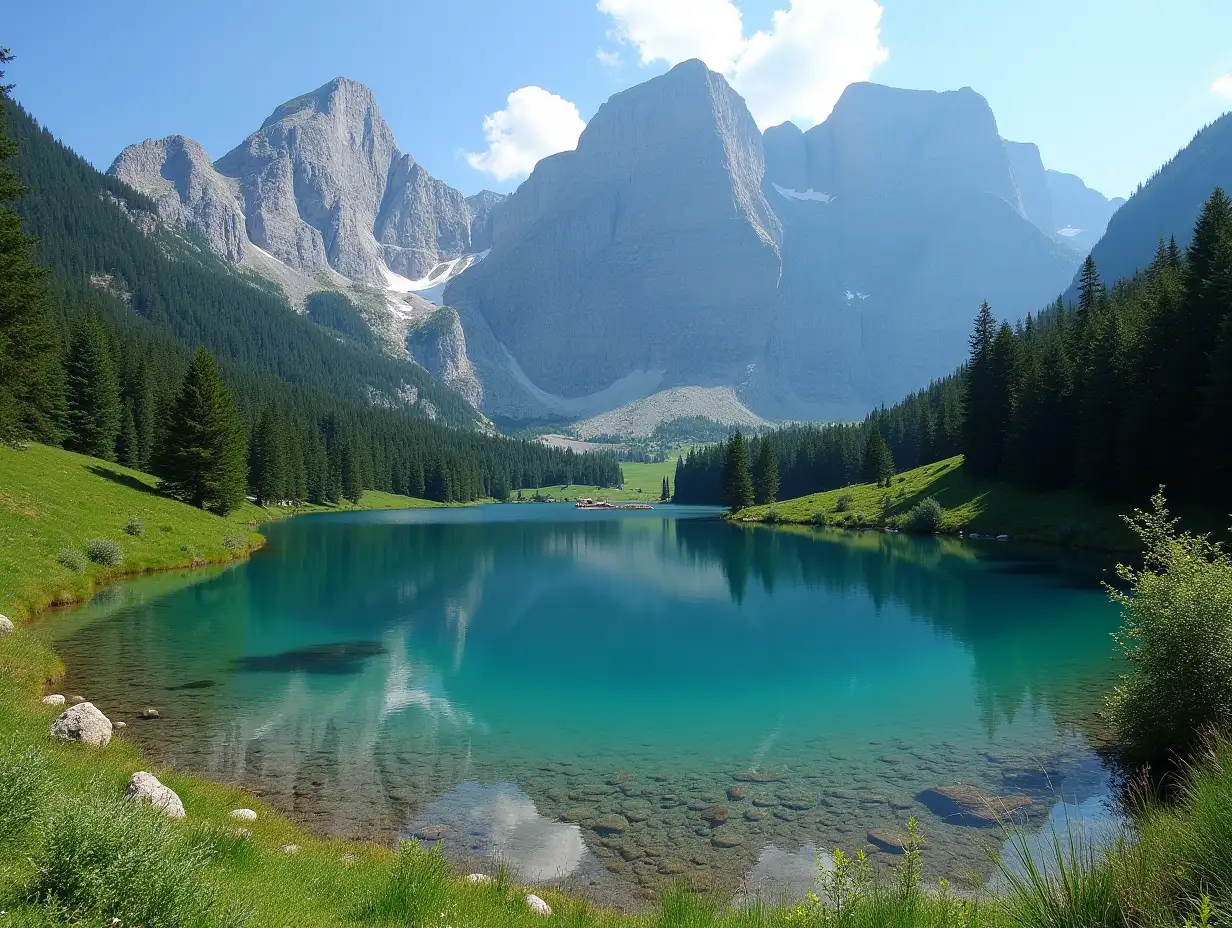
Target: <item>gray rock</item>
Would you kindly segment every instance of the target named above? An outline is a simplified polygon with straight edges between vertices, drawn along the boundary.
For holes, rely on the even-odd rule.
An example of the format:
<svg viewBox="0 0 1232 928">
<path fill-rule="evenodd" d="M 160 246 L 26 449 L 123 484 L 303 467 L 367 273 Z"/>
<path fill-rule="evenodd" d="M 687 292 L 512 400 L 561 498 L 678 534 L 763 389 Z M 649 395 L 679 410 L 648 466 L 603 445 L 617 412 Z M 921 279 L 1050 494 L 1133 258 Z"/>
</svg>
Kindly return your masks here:
<svg viewBox="0 0 1232 928">
<path fill-rule="evenodd" d="M 6 616 L 0 614 L 0 635 L 5 635 L 14 632 L 15 628 L 14 623 Z"/>
<path fill-rule="evenodd" d="M 124 796 L 125 800 L 149 805 L 163 811 L 169 818 L 180 819 L 185 817 L 185 810 L 179 797 L 174 791 L 164 785 L 153 775 L 147 772 L 140 771 L 133 774 L 127 785 Z"/>
<path fill-rule="evenodd" d="M 872 829 L 867 836 L 868 842 L 880 850 L 894 854 L 901 854 L 905 852 L 910 840 L 908 835 L 885 829 Z"/>
<path fill-rule="evenodd" d="M 253 810 L 245 808 L 241 808 L 230 811 L 229 816 L 233 819 L 240 821 L 252 822 L 257 820 L 257 813 Z"/>
<path fill-rule="evenodd" d="M 300 845 L 293 843 L 289 843 L 281 845 L 281 850 L 288 855 L 294 855 L 299 853 L 302 849 Z"/>
<path fill-rule="evenodd" d="M 471 873 L 466 878 L 467 882 L 474 885 L 489 885 L 493 882 L 493 878 L 490 875 L 481 873 Z"/>
<path fill-rule="evenodd" d="M 138 718 L 145 720 L 156 720 L 161 718 L 160 713 L 156 708 L 150 707 L 146 707 L 138 713 Z"/>
<path fill-rule="evenodd" d="M 551 907 L 540 896 L 533 894 L 526 894 L 525 901 L 527 907 L 532 914 L 540 916 L 549 916 L 553 914 Z"/>
<path fill-rule="evenodd" d="M 58 706 L 65 705 L 66 699 L 62 694 L 50 694 L 42 698 L 42 704 L 49 706 Z"/>
<path fill-rule="evenodd" d="M 110 741 L 112 734 L 112 724 L 102 712 L 89 702 L 82 702 L 67 709 L 59 715 L 51 727 L 50 734 L 61 741 L 70 742 L 79 742 L 95 747 L 105 747 Z"/>
</svg>

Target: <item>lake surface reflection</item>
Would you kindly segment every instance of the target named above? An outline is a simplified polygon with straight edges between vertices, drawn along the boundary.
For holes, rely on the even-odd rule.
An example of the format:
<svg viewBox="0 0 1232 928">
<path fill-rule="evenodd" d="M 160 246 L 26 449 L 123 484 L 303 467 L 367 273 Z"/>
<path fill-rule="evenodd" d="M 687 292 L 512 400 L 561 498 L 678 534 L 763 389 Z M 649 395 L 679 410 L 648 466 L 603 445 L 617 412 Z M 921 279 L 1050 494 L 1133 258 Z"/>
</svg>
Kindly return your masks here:
<svg viewBox="0 0 1232 928">
<path fill-rule="evenodd" d="M 894 855 L 869 837 L 892 838 L 914 814 L 927 837 L 926 874 L 974 884 L 990 873 L 986 850 L 1004 838 L 1000 829 L 937 813 L 924 790 L 962 785 L 1023 804 L 1032 821 L 1046 822 L 1058 801 L 1098 811 L 1109 779 L 1089 744 L 1093 713 L 1118 672 L 1109 635 L 1118 619 L 1099 589 L 1099 572 L 1052 563 L 996 543 L 968 546 L 950 539 L 741 527 L 722 522 L 712 511 L 668 506 L 652 512 L 580 512 L 555 504 L 304 517 L 270 527 L 268 548 L 250 562 L 185 586 L 159 577 L 126 585 L 66 620 L 58 647 L 69 669 L 69 685 L 132 724 L 127 732 L 160 761 L 250 788 L 317 831 L 384 841 L 419 835 L 466 867 L 490 867 L 497 856 L 530 881 L 564 880 L 604 901 L 651 898 L 675 881 L 718 894 L 804 891 L 817 849 L 867 847 L 879 863 Z M 134 721 L 145 704 L 160 708 L 161 721 Z"/>
</svg>

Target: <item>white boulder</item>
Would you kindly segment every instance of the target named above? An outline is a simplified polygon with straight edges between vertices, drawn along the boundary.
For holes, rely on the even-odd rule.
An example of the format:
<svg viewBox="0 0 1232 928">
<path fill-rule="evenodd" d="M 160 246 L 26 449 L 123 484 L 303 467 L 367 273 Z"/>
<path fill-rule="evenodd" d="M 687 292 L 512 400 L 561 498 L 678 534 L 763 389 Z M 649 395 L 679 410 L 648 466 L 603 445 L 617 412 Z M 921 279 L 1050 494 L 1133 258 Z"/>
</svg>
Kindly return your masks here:
<svg viewBox="0 0 1232 928">
<path fill-rule="evenodd" d="M 248 822 L 252 822 L 257 820 L 257 813 L 253 810 L 245 808 L 241 808 L 230 811 L 229 816 L 233 819 Z"/>
<path fill-rule="evenodd" d="M 153 775 L 147 772 L 140 771 L 133 774 L 127 785 L 124 796 L 126 800 L 150 805 L 165 812 L 168 817 L 175 819 L 185 818 L 185 810 L 179 797 L 174 791 L 164 785 Z"/>
<path fill-rule="evenodd" d="M 294 843 L 283 844 L 281 848 L 284 853 L 290 855 L 298 854 L 301 850 L 301 846 Z"/>
<path fill-rule="evenodd" d="M 90 702 L 82 702 L 67 709 L 59 715 L 51 727 L 50 734 L 61 741 L 70 742 L 79 742 L 95 747 L 105 747 L 110 741 L 112 734 L 112 724 L 108 718 Z"/>
<path fill-rule="evenodd" d="M 490 875 L 481 873 L 471 873 L 466 877 L 467 883 L 478 885 L 488 885 L 492 883 L 493 879 Z"/>
<path fill-rule="evenodd" d="M 538 896 L 534 894 L 526 894 L 525 899 L 526 904 L 532 914 L 543 916 L 548 916 L 552 915 L 552 910 L 548 903 Z"/>
<path fill-rule="evenodd" d="M 65 695 L 57 694 L 50 694 L 43 697 L 41 701 L 44 705 L 51 706 L 60 706 L 65 705 L 66 701 Z"/>
<path fill-rule="evenodd" d="M 15 631 L 14 623 L 6 616 L 0 614 L 0 635 L 5 635 Z"/>
</svg>

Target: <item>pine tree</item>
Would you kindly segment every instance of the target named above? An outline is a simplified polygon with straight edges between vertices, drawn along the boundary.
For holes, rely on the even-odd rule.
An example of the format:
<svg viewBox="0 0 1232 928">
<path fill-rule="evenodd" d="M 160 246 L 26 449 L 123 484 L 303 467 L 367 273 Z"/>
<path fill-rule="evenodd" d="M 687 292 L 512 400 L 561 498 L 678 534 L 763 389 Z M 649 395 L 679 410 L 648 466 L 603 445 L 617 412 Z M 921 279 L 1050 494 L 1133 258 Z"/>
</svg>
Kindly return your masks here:
<svg viewBox="0 0 1232 928">
<path fill-rule="evenodd" d="M 983 302 L 979 309 L 969 341 L 969 358 L 964 377 L 964 450 L 968 471 L 979 476 L 995 476 L 998 468 L 997 450 L 1001 441 L 996 433 L 995 390 L 993 383 L 993 347 L 997 332 L 996 322 L 988 302 Z"/>
<path fill-rule="evenodd" d="M 140 453 L 138 433 L 131 405 L 126 402 L 123 407 L 120 431 L 116 443 L 116 460 L 125 467 L 140 468 Z"/>
<path fill-rule="evenodd" d="M 288 462 L 286 458 L 286 436 L 273 408 L 268 408 L 259 419 L 250 439 L 249 454 L 249 487 L 258 505 L 265 506 L 278 503 L 292 495 L 288 490 Z"/>
<path fill-rule="evenodd" d="M 244 425 L 231 393 L 222 383 L 216 362 L 207 349 L 201 347 L 196 353 L 169 412 L 162 444 L 158 454 L 156 472 L 162 479 L 161 488 L 170 495 L 194 506 L 225 515 L 243 502 L 246 484 L 247 454 Z"/>
<path fill-rule="evenodd" d="M 22 196 L 24 189 L 8 162 L 17 152 L 17 144 L 6 135 L 4 121 L 11 85 L 0 84 L 0 442 L 14 444 L 29 440 L 56 443 L 62 438 L 61 424 L 65 413 L 65 386 L 57 334 L 51 322 L 43 279 L 45 271 L 33 262 L 34 239 L 23 231 L 21 218 L 8 206 Z M 0 66 L 13 60 L 7 48 L 0 48 Z"/>
<path fill-rule="evenodd" d="M 1088 254 L 1082 266 L 1079 279 L 1079 302 L 1078 307 L 1080 328 L 1085 328 L 1098 306 L 1104 291 L 1103 285 L 1095 262 L 1092 256 Z"/>
<path fill-rule="evenodd" d="M 671 494 L 669 482 L 669 478 L 665 475 L 662 482 L 661 500 L 666 501 L 671 498 Z"/>
<path fill-rule="evenodd" d="M 724 493 L 723 502 L 733 514 L 754 504 L 755 496 L 750 472 L 747 445 L 741 433 L 737 430 L 727 444 L 723 478 Z"/>
<path fill-rule="evenodd" d="M 779 490 L 780 480 L 777 458 L 774 442 L 767 436 L 760 441 L 760 446 L 752 477 L 754 486 L 755 502 L 760 505 L 776 502 Z"/>
<path fill-rule="evenodd" d="M 71 450 L 107 460 L 115 460 L 117 438 L 120 434 L 123 413 L 119 382 L 104 329 L 98 317 L 89 312 L 79 315 L 74 323 L 71 345 L 66 366 L 68 378 L 68 435 L 65 445 Z"/>
<path fill-rule="evenodd" d="M 871 427 L 865 446 L 861 470 L 861 479 L 866 483 L 873 483 L 879 486 L 889 486 L 892 482 L 895 471 L 892 455 L 879 429 Z"/>
<path fill-rule="evenodd" d="M 354 504 L 359 504 L 362 497 L 364 485 L 360 453 L 356 441 L 352 438 L 347 438 L 343 444 L 341 463 L 341 496 Z"/>
</svg>

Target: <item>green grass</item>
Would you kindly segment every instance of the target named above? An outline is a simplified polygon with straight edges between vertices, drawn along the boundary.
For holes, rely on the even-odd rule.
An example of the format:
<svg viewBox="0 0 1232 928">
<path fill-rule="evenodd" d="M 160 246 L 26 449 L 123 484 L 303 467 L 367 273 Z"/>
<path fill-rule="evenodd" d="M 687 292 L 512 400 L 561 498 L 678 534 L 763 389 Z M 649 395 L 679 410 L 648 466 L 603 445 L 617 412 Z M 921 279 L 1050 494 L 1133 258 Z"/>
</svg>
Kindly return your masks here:
<svg viewBox="0 0 1232 928">
<path fill-rule="evenodd" d="M 242 557 L 263 543 L 262 537 L 251 530 L 252 525 L 301 512 L 333 511 L 333 507 L 305 506 L 292 510 L 281 507 L 260 508 L 248 502 L 224 519 L 158 494 L 155 477 L 108 462 L 41 445 L 32 445 L 20 450 L 0 446 L 0 613 L 20 619 L 53 605 L 62 605 L 86 599 L 96 587 L 126 575 L 211 563 L 222 563 Z M 61 550 L 85 553 L 90 542 L 99 539 L 120 543 L 124 562 L 112 567 L 85 561 L 84 572 L 76 572 L 60 563 Z M 345 503 L 341 508 L 382 509 L 440 505 L 369 490 L 357 508 Z M 129 522 L 140 523 L 140 535 L 124 531 Z"/>
<path fill-rule="evenodd" d="M 573 500 L 586 497 L 616 501 L 640 501 L 653 502 L 661 497 L 663 477 L 667 477 L 670 484 L 674 484 L 676 456 L 671 456 L 665 462 L 648 464 L 640 463 L 622 463 L 623 488 L 619 489 L 582 485 L 557 485 L 539 488 L 539 494 L 561 500 Z M 533 496 L 535 490 L 523 490 L 524 497 Z"/>
<path fill-rule="evenodd" d="M 855 528 L 903 524 L 913 507 L 929 496 L 944 506 L 943 533 L 1009 534 L 1014 539 L 1108 551 L 1133 551 L 1138 547 L 1135 537 L 1124 524 L 1119 507 L 1095 505 L 1076 492 L 1030 493 L 1002 484 L 969 478 L 962 470 L 963 457 L 959 456 L 898 474 L 889 489 L 870 484 L 857 485 L 743 510 L 734 517 L 740 520 L 816 524 Z"/>
</svg>

